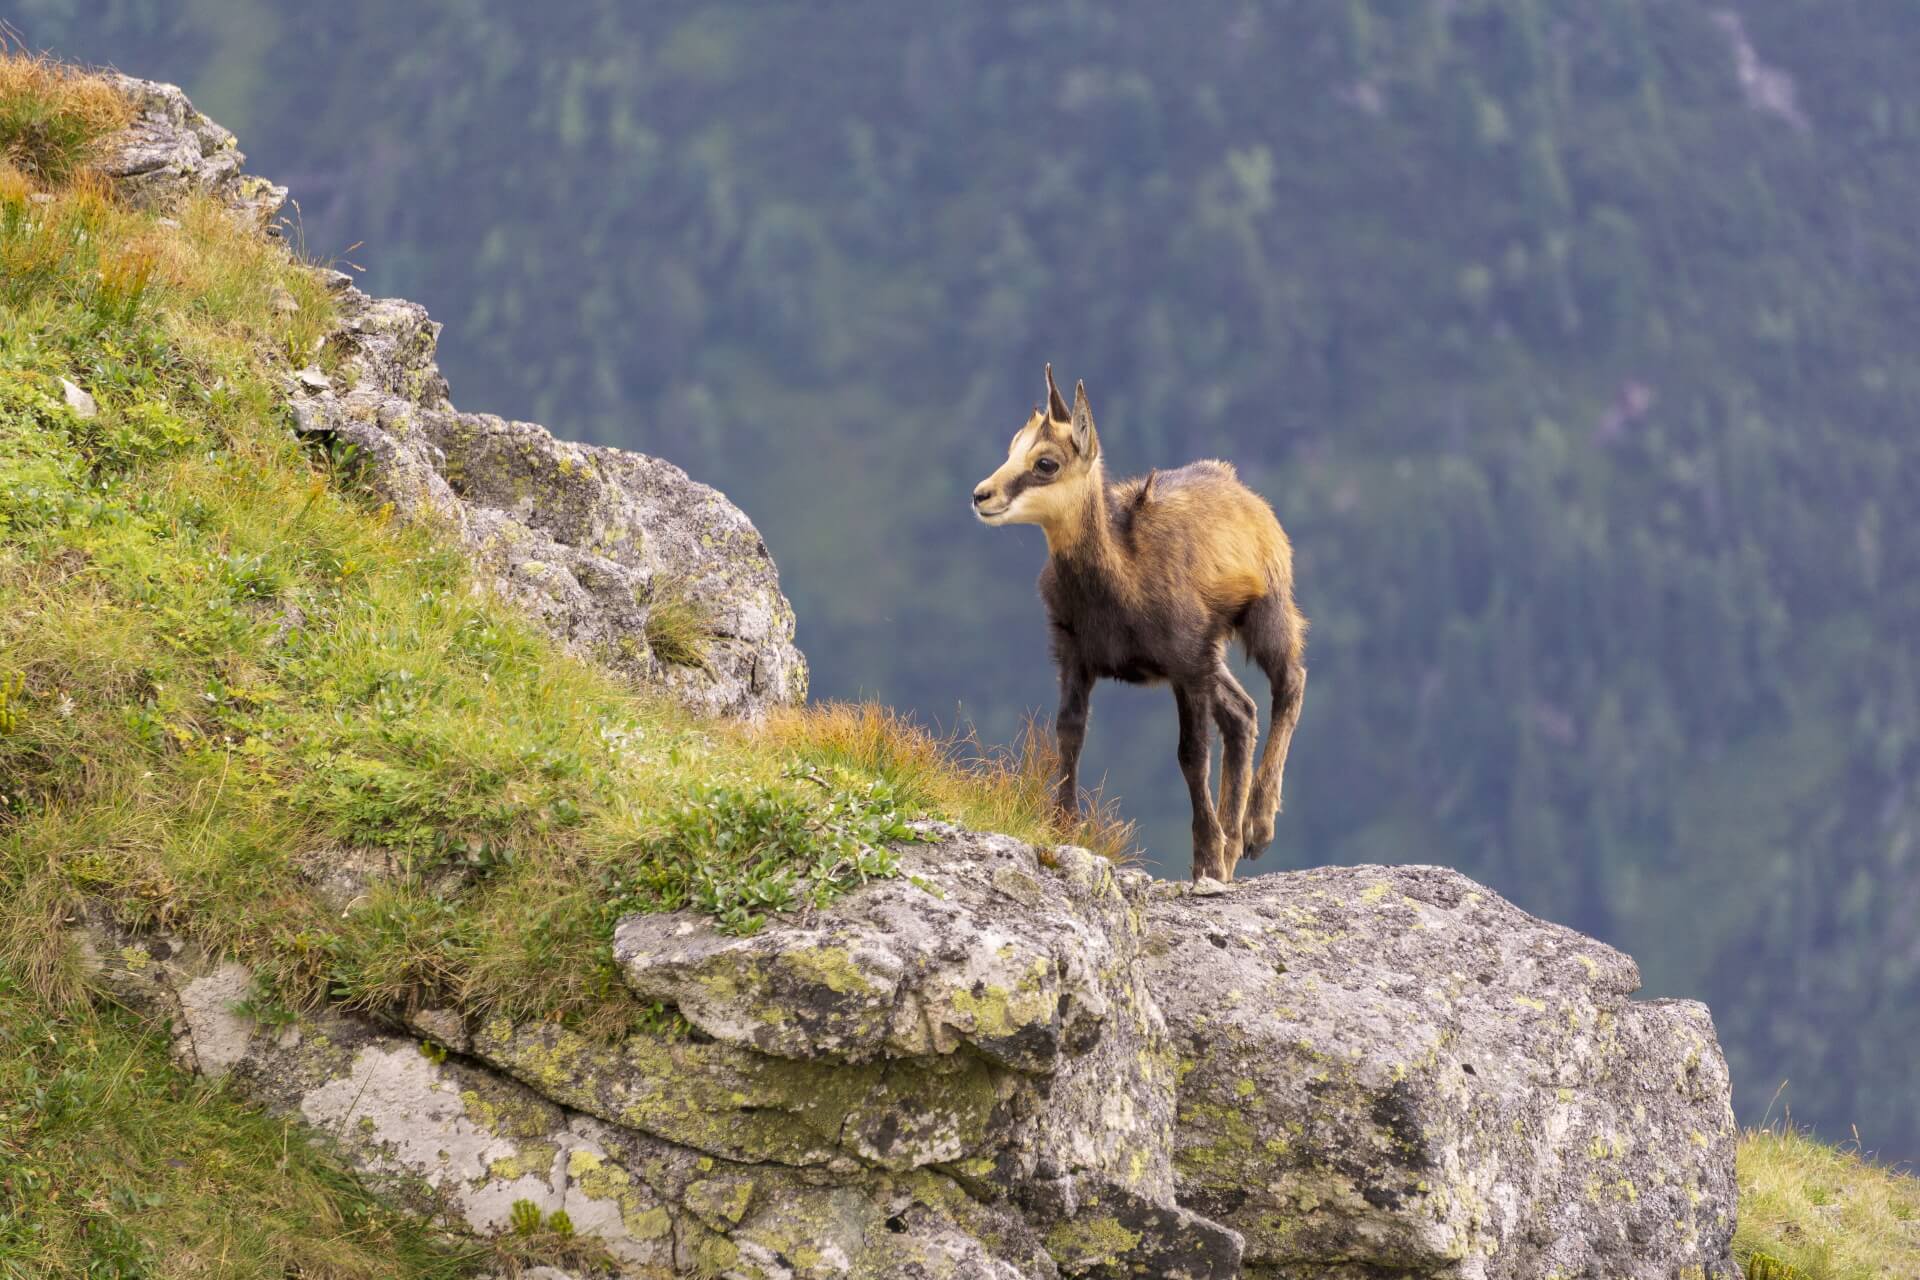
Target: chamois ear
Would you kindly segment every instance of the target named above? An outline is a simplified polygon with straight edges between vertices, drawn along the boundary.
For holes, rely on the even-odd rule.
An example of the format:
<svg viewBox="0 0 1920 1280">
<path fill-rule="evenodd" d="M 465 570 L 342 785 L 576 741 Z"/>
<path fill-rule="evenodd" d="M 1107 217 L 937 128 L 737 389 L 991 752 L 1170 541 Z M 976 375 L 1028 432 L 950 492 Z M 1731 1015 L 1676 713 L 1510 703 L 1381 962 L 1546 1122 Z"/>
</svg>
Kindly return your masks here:
<svg viewBox="0 0 1920 1280">
<path fill-rule="evenodd" d="M 1084 457 L 1090 460 L 1097 458 L 1099 451 L 1099 444 L 1083 380 L 1076 383 L 1076 395 L 1071 414 L 1072 437 L 1075 448 Z"/>
<path fill-rule="evenodd" d="M 1051 420 L 1063 424 L 1070 422 L 1070 414 L 1065 401 L 1055 384 L 1050 363 L 1044 367 L 1049 398 L 1049 416 Z"/>
</svg>

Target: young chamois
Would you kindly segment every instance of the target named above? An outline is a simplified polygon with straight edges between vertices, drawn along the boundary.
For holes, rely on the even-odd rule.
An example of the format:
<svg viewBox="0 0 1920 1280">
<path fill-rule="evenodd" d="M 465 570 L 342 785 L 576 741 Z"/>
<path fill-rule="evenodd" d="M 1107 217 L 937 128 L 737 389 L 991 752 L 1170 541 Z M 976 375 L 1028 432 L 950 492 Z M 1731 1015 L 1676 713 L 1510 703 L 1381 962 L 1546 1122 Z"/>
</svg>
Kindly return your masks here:
<svg viewBox="0 0 1920 1280">
<path fill-rule="evenodd" d="M 1062 771 L 1055 800 L 1065 816 L 1078 813 L 1077 771 L 1095 679 L 1172 684 L 1179 715 L 1178 761 L 1190 791 L 1193 813 L 1193 876 L 1229 881 L 1240 857 L 1255 858 L 1272 839 L 1288 749 L 1301 711 L 1306 675 L 1302 660 L 1307 623 L 1292 601 L 1291 545 L 1268 504 L 1240 483 L 1231 464 L 1209 460 L 1116 483 L 1108 483 L 1083 382 L 1069 411 L 1047 366 L 1047 410 L 1037 407 L 1011 443 L 1007 461 L 972 492 L 975 514 L 986 524 L 1038 523 L 1046 536 L 1050 556 L 1039 580 L 1062 688 L 1056 727 Z M 1273 710 L 1266 748 L 1254 775 L 1251 765 L 1258 724 L 1258 708 L 1224 660 L 1235 635 L 1272 683 Z M 1218 723 L 1224 742 L 1219 806 L 1210 795 L 1210 719 Z"/>
</svg>

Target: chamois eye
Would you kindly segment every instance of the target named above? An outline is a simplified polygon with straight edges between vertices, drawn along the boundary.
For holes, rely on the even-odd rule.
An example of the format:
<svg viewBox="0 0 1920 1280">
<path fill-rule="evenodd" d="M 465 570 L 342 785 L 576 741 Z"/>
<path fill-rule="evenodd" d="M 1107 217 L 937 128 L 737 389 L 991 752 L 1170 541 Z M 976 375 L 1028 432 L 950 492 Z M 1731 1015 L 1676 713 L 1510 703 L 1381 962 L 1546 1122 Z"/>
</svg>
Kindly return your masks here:
<svg viewBox="0 0 1920 1280">
<path fill-rule="evenodd" d="M 1059 471 L 1059 463 L 1051 457 L 1042 457 L 1035 462 L 1034 469 L 1039 475 L 1045 478 L 1052 478 Z"/>
</svg>

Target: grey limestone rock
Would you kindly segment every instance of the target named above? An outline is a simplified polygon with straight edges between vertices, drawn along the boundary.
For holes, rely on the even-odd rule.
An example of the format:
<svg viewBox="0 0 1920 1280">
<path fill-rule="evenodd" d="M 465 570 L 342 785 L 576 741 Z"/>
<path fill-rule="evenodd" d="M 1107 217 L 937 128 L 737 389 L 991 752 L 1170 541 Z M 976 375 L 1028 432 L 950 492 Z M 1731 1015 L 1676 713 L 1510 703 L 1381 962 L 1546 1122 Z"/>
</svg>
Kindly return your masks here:
<svg viewBox="0 0 1920 1280">
<path fill-rule="evenodd" d="M 244 161 L 234 135 L 197 111 L 177 86 L 115 75 L 116 86 L 136 105 L 136 122 L 108 141 L 96 167 L 124 197 L 144 207 L 164 208 L 195 192 L 213 195 L 241 215 L 262 227 L 279 212 L 286 199 L 286 189 L 241 171 Z"/>
<path fill-rule="evenodd" d="M 1147 912 L 1149 984 L 1176 1038 L 1181 1084 L 1174 1153 L 1181 1202 L 1244 1233 L 1249 1276 L 1421 1276 L 1527 1280 L 1601 1276 L 1649 1280 L 1733 1276 L 1729 1252 L 1737 1198 L 1728 1074 L 1705 1006 L 1685 1000 L 1630 1001 L 1640 979 L 1631 959 L 1578 933 L 1534 918 L 1457 873 L 1442 868 L 1365 866 L 1259 876 L 1211 899 L 1159 885 Z"/>
<path fill-rule="evenodd" d="M 406 1201 L 494 1231 L 515 1198 L 566 1211 L 633 1276 L 705 1273 L 733 1277 L 1207 1277 L 1732 1280 L 1734 1130 L 1726 1072 L 1706 1009 L 1689 1001 L 1631 1001 L 1639 978 L 1630 959 L 1578 934 L 1533 918 L 1456 873 L 1426 867 L 1329 869 L 1253 878 L 1211 897 L 1123 872 L 1084 852 L 935 827 L 936 842 L 901 849 L 904 874 L 740 940 L 687 913 L 625 920 L 615 954 L 636 991 L 679 1006 L 691 1030 L 594 1041 L 560 1028 L 422 1007 L 398 1027 L 332 1011 L 268 1028 L 251 1020 L 247 971 L 177 938 L 90 926 L 86 944 L 107 987 L 168 1018 L 179 1060 L 338 1137 L 350 1157 Z"/>
</svg>

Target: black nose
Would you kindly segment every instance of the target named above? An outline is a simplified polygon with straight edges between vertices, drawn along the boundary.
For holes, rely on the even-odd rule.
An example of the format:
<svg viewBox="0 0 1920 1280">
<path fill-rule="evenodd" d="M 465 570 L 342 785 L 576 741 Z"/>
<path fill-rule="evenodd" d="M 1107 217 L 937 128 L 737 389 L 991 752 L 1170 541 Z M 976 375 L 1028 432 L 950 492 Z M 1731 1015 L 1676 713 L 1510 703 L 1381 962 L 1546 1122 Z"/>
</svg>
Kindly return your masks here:
<svg viewBox="0 0 1920 1280">
<path fill-rule="evenodd" d="M 983 505 L 993 495 L 990 487 L 983 485 L 973 492 L 972 499 L 975 506 Z"/>
</svg>

